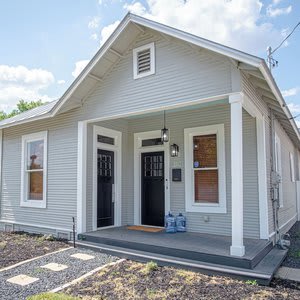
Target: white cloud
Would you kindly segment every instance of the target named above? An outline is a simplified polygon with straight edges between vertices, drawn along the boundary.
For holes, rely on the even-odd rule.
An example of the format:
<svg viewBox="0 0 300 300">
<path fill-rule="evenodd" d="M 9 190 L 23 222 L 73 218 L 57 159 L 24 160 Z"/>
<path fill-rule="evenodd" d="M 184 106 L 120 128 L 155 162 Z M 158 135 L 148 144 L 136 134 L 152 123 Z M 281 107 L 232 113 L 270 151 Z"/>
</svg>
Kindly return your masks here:
<svg viewBox="0 0 300 300">
<path fill-rule="evenodd" d="M 91 29 L 97 29 L 99 27 L 100 19 L 99 17 L 93 17 L 89 22 L 88 24 L 88 28 Z"/>
<path fill-rule="evenodd" d="M 167 0 L 146 0 L 146 6 L 139 1 L 132 4 L 125 4 L 124 8 L 131 12 L 142 16 L 197 35 L 232 47 L 256 54 L 260 53 L 264 53 L 268 45 L 280 42 L 282 38 L 281 31 L 275 27 L 272 23 L 265 21 L 266 19 L 262 11 L 263 4 L 261 0 L 226 1 L 214 0 L 207 1 L 191 0 L 186 1 L 178 0 L 169 1 Z"/>
<path fill-rule="evenodd" d="M 283 90 L 282 93 L 283 97 L 288 97 L 295 96 L 300 92 L 300 88 L 299 87 L 295 87 L 287 90 Z"/>
<path fill-rule="evenodd" d="M 98 35 L 95 33 L 90 35 L 90 39 L 95 40 L 99 39 L 98 38 Z"/>
<path fill-rule="evenodd" d="M 76 78 L 82 71 L 86 66 L 88 64 L 89 60 L 82 60 L 75 63 L 75 68 L 72 73 L 72 76 Z"/>
<path fill-rule="evenodd" d="M 44 101 L 48 101 L 53 100 L 52 98 L 43 93 L 43 89 L 48 87 L 56 81 L 52 73 L 46 70 L 40 69 L 29 69 L 24 66 L 16 66 L 0 65 L 0 110 L 9 111 L 14 108 L 17 102 L 21 99 L 28 101 L 36 100 L 40 99 Z"/>
<path fill-rule="evenodd" d="M 100 43 L 101 45 L 105 42 L 115 29 L 120 23 L 120 21 L 118 20 L 113 23 L 107 26 L 103 27 L 103 29 L 101 31 L 101 38 Z"/>
<path fill-rule="evenodd" d="M 66 81 L 64 80 L 59 80 L 58 79 L 57 84 L 61 85 L 66 83 Z"/>
<path fill-rule="evenodd" d="M 281 15 L 286 15 L 290 13 L 291 13 L 292 9 L 292 7 L 291 5 L 287 7 L 279 8 L 274 7 L 271 5 L 267 7 L 267 15 L 271 17 L 277 17 Z"/>
</svg>

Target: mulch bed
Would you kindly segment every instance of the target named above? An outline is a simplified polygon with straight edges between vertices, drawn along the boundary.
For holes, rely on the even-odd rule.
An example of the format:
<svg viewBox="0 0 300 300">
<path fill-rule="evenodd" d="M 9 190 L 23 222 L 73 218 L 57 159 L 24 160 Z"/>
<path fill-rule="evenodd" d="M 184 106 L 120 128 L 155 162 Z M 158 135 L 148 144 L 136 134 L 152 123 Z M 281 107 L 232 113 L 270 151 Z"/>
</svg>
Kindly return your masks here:
<svg viewBox="0 0 300 300">
<path fill-rule="evenodd" d="M 25 260 L 39 256 L 64 248 L 69 247 L 67 241 L 61 240 L 46 240 L 49 239 L 53 239 L 50 237 L 46 237 L 41 235 L 29 234 L 21 232 L 0 232 L 0 269 L 17 263 L 21 261 Z"/>
<path fill-rule="evenodd" d="M 288 252 L 287 256 L 282 265 L 283 266 L 293 268 L 300 268 L 300 221 L 299 221 L 294 224 L 294 225 L 290 230 L 288 233 L 290 234 L 291 241 L 291 245 Z"/>
<path fill-rule="evenodd" d="M 265 287 L 256 285 L 254 281 L 245 282 L 225 277 L 209 276 L 194 272 L 177 269 L 170 267 L 158 267 L 153 263 L 143 264 L 127 260 L 114 266 L 103 270 L 75 285 L 68 288 L 64 293 L 86 299 L 122 299 L 126 300 L 131 299 L 224 299 L 228 300 L 233 299 L 300 299 L 300 291 L 298 290 L 287 288 L 279 284 L 275 287 Z"/>
</svg>

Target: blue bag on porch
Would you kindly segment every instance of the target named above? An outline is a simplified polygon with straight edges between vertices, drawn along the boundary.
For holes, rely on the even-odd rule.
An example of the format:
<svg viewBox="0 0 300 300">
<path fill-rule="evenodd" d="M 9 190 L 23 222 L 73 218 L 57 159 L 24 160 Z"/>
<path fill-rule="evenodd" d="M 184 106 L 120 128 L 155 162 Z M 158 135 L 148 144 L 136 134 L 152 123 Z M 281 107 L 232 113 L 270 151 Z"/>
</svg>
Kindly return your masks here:
<svg viewBox="0 0 300 300">
<path fill-rule="evenodd" d="M 180 214 L 176 217 L 176 222 L 177 232 L 186 232 L 186 218 L 182 213 L 178 213 Z"/>
<path fill-rule="evenodd" d="M 176 224 L 176 220 L 175 216 L 172 215 L 170 211 L 169 214 L 165 216 L 165 229 L 167 233 L 173 233 L 177 232 Z"/>
</svg>

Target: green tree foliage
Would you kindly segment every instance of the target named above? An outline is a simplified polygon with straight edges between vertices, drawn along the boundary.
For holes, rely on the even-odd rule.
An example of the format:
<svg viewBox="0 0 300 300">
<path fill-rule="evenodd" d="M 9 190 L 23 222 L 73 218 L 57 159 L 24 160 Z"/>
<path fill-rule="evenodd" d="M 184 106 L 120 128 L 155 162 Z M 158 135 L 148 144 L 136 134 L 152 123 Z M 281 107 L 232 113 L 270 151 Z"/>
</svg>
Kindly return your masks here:
<svg viewBox="0 0 300 300">
<path fill-rule="evenodd" d="M 3 111 L 0 111 L 0 120 L 10 118 L 21 113 L 29 110 L 42 105 L 44 104 L 41 100 L 33 101 L 28 101 L 28 102 L 24 100 L 19 100 L 19 101 L 17 104 L 17 108 L 12 110 L 10 113 L 7 113 Z"/>
</svg>

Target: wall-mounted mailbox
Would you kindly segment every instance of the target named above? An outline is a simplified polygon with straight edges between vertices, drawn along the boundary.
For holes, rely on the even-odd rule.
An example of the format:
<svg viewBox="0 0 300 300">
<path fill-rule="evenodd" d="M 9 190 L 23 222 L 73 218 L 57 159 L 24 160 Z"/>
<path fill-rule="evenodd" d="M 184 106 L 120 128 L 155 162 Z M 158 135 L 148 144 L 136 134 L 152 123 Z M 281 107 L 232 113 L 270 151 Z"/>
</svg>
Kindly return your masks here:
<svg viewBox="0 0 300 300">
<path fill-rule="evenodd" d="M 173 169 L 172 170 L 172 181 L 177 182 L 181 182 L 182 180 L 181 169 L 177 168 Z"/>
</svg>

